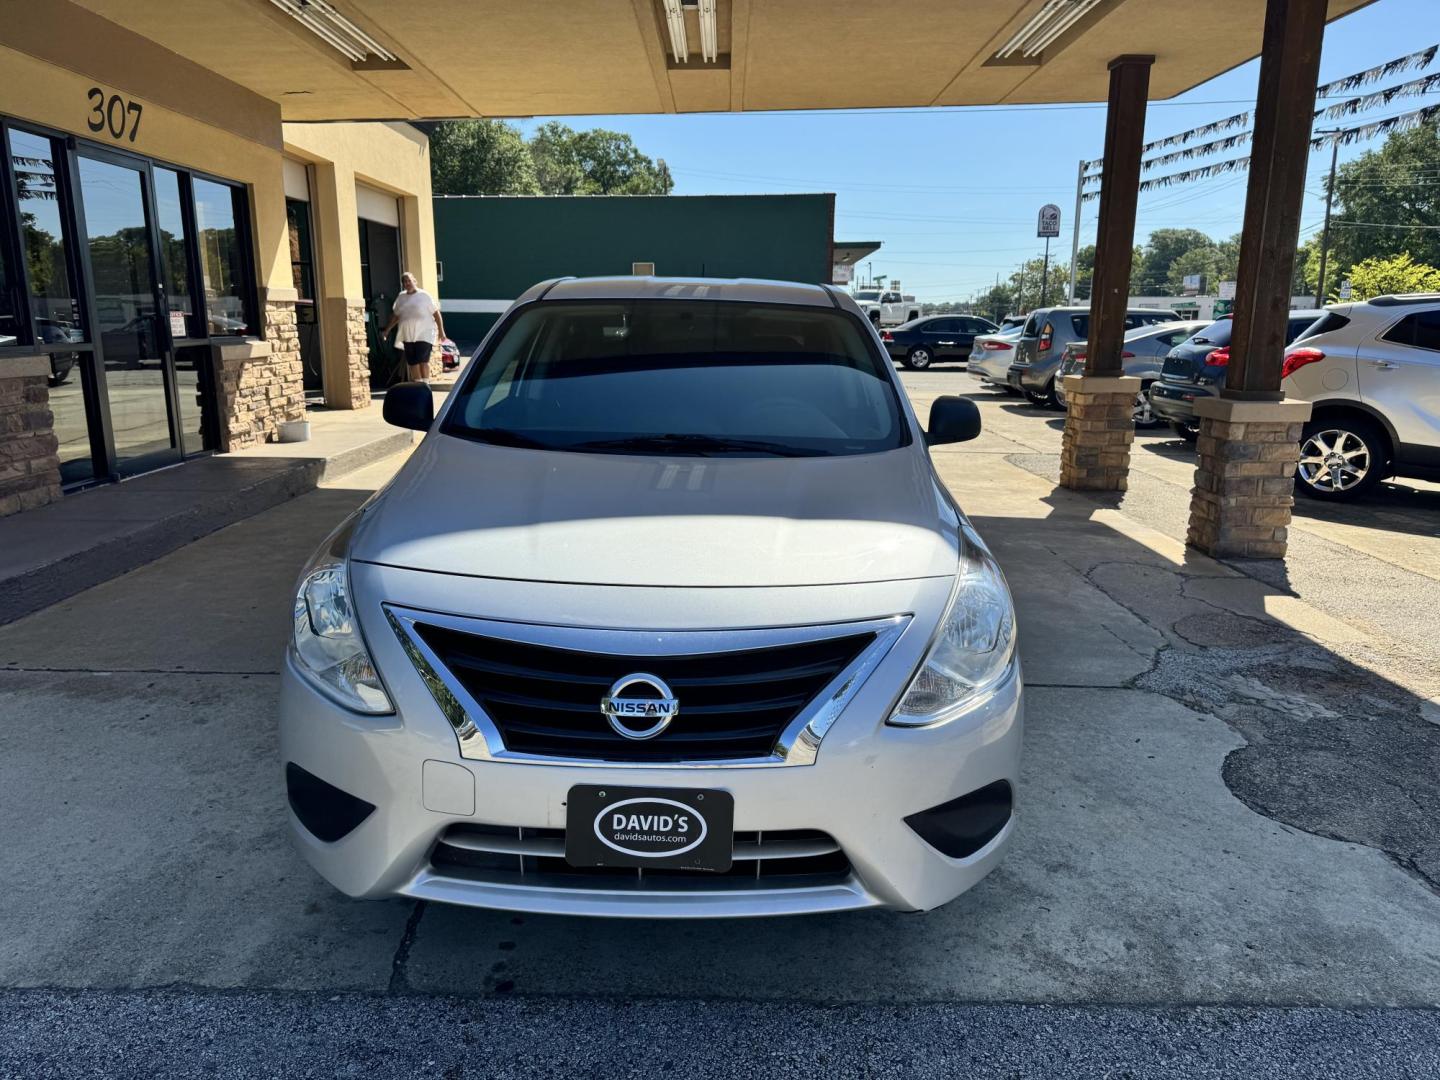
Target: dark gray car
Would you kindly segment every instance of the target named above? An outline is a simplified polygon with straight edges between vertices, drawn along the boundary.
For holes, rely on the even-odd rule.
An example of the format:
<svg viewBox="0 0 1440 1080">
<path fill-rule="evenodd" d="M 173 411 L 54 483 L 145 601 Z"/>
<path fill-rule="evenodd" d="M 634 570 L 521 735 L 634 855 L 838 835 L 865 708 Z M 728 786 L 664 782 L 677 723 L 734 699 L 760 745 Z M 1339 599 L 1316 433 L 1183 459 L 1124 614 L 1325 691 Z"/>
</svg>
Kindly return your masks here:
<svg viewBox="0 0 1440 1080">
<path fill-rule="evenodd" d="M 1022 391 L 1035 404 L 1053 408 L 1058 404 L 1055 394 L 1056 375 L 1065 346 L 1073 342 L 1085 342 L 1088 338 L 1090 310 L 1088 306 L 1040 308 L 1031 313 L 1016 347 L 1016 358 L 1009 371 L 1009 384 Z M 1168 309 L 1130 308 L 1126 316 L 1126 331 L 1144 326 L 1181 321 L 1177 313 Z"/>
</svg>

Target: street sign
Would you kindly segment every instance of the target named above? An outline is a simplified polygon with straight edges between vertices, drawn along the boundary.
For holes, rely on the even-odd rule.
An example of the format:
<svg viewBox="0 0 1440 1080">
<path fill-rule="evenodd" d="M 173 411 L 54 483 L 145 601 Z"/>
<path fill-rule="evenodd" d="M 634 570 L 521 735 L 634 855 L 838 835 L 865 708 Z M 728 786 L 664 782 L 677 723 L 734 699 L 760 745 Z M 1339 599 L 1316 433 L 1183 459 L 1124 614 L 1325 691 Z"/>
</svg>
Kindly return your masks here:
<svg viewBox="0 0 1440 1080">
<path fill-rule="evenodd" d="M 1339 296 L 1341 300 L 1350 300 L 1352 296 L 1352 284 L 1349 278 L 1341 281 Z"/>
<path fill-rule="evenodd" d="M 1218 299 L 1232 301 L 1235 299 L 1237 282 L 1233 281 L 1220 281 L 1218 288 Z"/>
<path fill-rule="evenodd" d="M 1045 204 L 1039 211 L 1037 227 L 1037 237 L 1044 238 L 1057 238 L 1060 234 L 1061 212 L 1059 207 L 1054 204 Z"/>
</svg>

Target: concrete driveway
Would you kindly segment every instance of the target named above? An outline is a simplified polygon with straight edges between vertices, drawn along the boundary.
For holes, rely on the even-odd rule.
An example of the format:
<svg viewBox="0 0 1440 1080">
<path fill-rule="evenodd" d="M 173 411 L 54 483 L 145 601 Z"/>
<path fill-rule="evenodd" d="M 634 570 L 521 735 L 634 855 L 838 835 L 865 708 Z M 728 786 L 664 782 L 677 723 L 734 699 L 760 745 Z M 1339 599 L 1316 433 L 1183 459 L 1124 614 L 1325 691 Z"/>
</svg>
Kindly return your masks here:
<svg viewBox="0 0 1440 1080">
<path fill-rule="evenodd" d="M 982 390 L 983 438 L 935 453 L 940 471 L 998 555 L 1017 598 L 1028 695 L 1027 754 L 1017 846 L 1001 870 L 952 905 L 923 916 L 880 913 L 726 923 L 602 922 L 346 900 L 312 875 L 285 843 L 274 729 L 276 679 L 294 574 L 327 529 L 394 469 L 393 459 L 214 535 L 0 630 L 0 878 L 0 1075 L 493 1075 L 812 1074 L 1422 1076 L 1440 1072 L 1440 615 L 1440 493 L 1415 486 L 1341 512 L 1305 508 L 1286 568 L 1218 563 L 1183 549 L 1187 450 L 1167 433 L 1140 437 L 1131 492 L 1118 500 L 1058 490 L 1059 417 Z M 904 376 L 922 417 L 935 394 L 975 390 L 961 368 Z"/>
</svg>

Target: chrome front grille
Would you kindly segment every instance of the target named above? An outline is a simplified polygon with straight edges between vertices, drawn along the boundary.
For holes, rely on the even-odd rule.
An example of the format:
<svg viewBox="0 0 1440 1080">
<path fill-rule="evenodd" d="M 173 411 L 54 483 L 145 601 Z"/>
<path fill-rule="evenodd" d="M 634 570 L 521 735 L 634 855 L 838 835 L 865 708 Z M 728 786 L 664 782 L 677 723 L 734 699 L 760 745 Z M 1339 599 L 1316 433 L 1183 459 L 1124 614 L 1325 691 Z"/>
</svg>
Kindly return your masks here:
<svg viewBox="0 0 1440 1080">
<path fill-rule="evenodd" d="M 564 860 L 565 836 L 564 829 L 518 828 L 464 823 L 448 827 L 431 852 L 431 871 L 441 876 L 486 884 L 572 889 L 642 889 L 649 892 L 803 888 L 842 882 L 850 876 L 850 862 L 832 837 L 815 829 L 734 833 L 732 869 L 724 873 L 674 869 L 577 868 Z"/>
<path fill-rule="evenodd" d="M 418 619 L 412 626 L 424 644 L 495 726 L 506 751 L 526 756 L 656 764 L 766 758 L 774 753 L 787 727 L 877 639 L 874 631 L 740 650 L 664 655 L 583 651 L 472 633 Z M 642 740 L 626 738 L 612 729 L 599 705 L 613 683 L 638 671 L 654 674 L 667 683 L 680 703 L 679 715 L 658 737 Z"/>
</svg>

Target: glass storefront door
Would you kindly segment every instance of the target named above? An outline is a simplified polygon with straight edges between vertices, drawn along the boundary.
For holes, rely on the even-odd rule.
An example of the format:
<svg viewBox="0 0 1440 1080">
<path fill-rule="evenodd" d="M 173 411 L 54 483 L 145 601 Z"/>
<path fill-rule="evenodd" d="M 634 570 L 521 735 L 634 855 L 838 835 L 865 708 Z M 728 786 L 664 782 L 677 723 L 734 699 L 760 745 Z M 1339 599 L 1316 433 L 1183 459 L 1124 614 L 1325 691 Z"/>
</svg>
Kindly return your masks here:
<svg viewBox="0 0 1440 1080">
<path fill-rule="evenodd" d="M 82 154 L 77 163 L 84 210 L 89 276 L 94 297 L 95 333 L 103 360 L 103 383 L 116 470 L 122 477 L 180 460 L 182 452 L 175 416 L 174 372 L 148 168 Z"/>
</svg>

